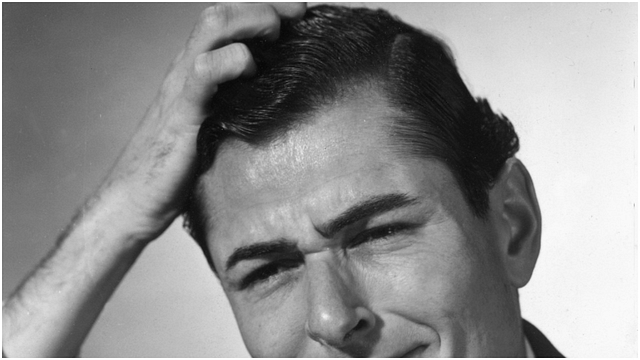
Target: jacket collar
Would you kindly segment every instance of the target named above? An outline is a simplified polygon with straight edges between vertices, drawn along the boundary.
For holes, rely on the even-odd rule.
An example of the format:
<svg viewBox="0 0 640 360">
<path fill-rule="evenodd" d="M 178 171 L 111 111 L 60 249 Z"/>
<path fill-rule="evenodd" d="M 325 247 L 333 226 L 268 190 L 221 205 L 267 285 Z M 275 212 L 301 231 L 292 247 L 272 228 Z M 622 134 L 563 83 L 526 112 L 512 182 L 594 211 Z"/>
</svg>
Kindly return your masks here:
<svg viewBox="0 0 640 360">
<path fill-rule="evenodd" d="M 527 321 L 523 319 L 522 321 L 524 334 L 529 342 L 534 353 L 535 357 L 542 358 L 560 358 L 564 357 L 551 343 L 544 335 L 544 334 L 533 325 Z"/>
</svg>

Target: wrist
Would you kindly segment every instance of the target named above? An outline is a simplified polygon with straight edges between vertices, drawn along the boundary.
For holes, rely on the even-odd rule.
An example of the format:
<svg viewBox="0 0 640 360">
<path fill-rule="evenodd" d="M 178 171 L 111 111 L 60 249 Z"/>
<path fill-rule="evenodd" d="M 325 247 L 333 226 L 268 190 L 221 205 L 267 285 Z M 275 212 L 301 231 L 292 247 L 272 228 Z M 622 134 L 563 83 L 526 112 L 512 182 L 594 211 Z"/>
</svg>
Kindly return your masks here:
<svg viewBox="0 0 640 360">
<path fill-rule="evenodd" d="M 80 234 L 87 241 L 108 242 L 110 246 L 116 246 L 124 250 L 129 249 L 134 249 L 145 246 L 159 236 L 171 223 L 178 213 L 159 216 L 140 205 L 135 197 L 130 194 L 134 191 L 112 186 L 107 189 L 103 189 L 87 201 L 76 216 L 64 236 Z"/>
</svg>

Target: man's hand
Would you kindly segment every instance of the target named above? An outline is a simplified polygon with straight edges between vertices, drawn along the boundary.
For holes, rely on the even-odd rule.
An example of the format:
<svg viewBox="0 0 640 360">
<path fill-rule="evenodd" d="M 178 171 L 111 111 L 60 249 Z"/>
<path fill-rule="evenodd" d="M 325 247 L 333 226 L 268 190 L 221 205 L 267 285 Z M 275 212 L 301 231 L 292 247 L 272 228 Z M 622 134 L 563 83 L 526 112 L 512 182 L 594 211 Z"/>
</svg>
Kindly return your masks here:
<svg viewBox="0 0 640 360">
<path fill-rule="evenodd" d="M 104 305 L 146 244 L 161 234 L 180 213 L 193 180 L 197 132 L 205 116 L 203 105 L 218 90 L 218 84 L 243 76 L 251 76 L 255 71 L 255 63 L 247 48 L 236 41 L 260 36 L 274 41 L 279 36 L 280 20 L 301 17 L 305 10 L 304 4 L 273 4 L 219 4 L 206 9 L 198 21 L 184 49 L 173 62 L 159 92 L 124 151 L 96 193 L 90 198 L 52 251 L 3 305 L 3 352 L 9 356 L 49 357 L 54 356 L 75 356 Z"/>
<path fill-rule="evenodd" d="M 305 9 L 304 4 L 281 4 L 219 4 L 206 9 L 201 15 L 184 49 L 175 59 L 159 92 L 140 125 L 135 135 L 106 180 L 100 192 L 102 197 L 109 196 L 122 205 L 122 212 L 116 222 L 132 231 L 130 236 L 137 240 L 150 240 L 158 236 L 180 212 L 191 184 L 195 154 L 195 146 L 198 130 L 206 115 L 203 111 L 203 103 L 214 95 L 219 84 L 243 76 L 251 76 L 255 71 L 255 63 L 246 45 L 234 41 L 256 37 L 274 40 L 279 36 L 280 18 L 293 18 L 303 16 Z"/>
</svg>

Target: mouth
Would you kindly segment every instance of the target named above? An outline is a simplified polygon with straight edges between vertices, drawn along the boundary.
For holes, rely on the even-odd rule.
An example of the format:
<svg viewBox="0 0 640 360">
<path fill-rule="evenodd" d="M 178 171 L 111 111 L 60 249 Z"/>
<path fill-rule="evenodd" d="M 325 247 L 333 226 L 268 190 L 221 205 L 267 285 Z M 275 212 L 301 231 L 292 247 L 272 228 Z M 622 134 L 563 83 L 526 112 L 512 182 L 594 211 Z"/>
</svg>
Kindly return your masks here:
<svg viewBox="0 0 640 360">
<path fill-rule="evenodd" d="M 403 358 L 416 358 L 421 357 L 424 352 L 428 347 L 428 345 L 422 345 L 413 349 L 401 356 Z"/>
</svg>

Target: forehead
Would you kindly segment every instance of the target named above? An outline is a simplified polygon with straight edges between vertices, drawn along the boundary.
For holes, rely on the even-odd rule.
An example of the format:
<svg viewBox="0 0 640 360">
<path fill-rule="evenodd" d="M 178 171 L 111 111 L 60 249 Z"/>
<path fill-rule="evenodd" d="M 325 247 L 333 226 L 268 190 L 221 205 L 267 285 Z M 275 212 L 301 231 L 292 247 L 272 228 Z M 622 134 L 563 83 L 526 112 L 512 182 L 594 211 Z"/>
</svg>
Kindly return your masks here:
<svg viewBox="0 0 640 360">
<path fill-rule="evenodd" d="M 233 138 L 226 141 L 219 147 L 214 164 L 205 175 L 202 183 L 208 198 L 218 195 L 234 200 L 241 200 L 235 196 L 243 198 L 255 196 L 254 192 L 261 193 L 283 190 L 290 194 L 295 190 L 302 190 L 312 183 L 323 183 L 336 176 L 347 165 L 352 172 L 361 167 L 381 166 L 392 159 L 369 157 L 370 153 L 383 151 L 391 155 L 392 149 L 388 140 L 389 127 L 393 117 L 399 116 L 400 112 L 387 105 L 386 99 L 376 92 L 368 90 L 359 95 L 351 96 L 347 99 L 327 106 L 301 121 L 303 125 L 270 144 L 262 146 L 254 146 Z M 225 191 L 237 188 L 240 192 Z"/>
<path fill-rule="evenodd" d="M 366 197 L 389 193 L 415 193 L 421 191 L 441 192 L 440 185 L 452 183 L 439 164 L 429 163 L 439 171 L 431 171 L 426 179 L 424 172 L 410 171 L 412 160 L 401 158 L 391 145 L 388 135 L 392 118 L 402 115 L 387 104 L 383 97 L 373 93 L 367 93 L 333 105 L 315 113 L 300 127 L 268 146 L 255 147 L 237 140 L 229 140 L 221 145 L 212 169 L 203 176 L 201 183 L 206 197 L 203 202 L 208 220 L 208 241 L 216 266 L 236 247 L 280 237 L 293 238 L 305 238 L 315 225 L 336 215 L 350 205 Z M 430 181 L 433 186 L 421 186 Z"/>
</svg>

